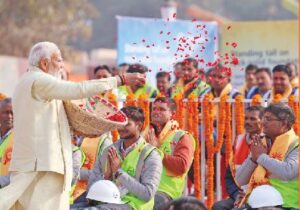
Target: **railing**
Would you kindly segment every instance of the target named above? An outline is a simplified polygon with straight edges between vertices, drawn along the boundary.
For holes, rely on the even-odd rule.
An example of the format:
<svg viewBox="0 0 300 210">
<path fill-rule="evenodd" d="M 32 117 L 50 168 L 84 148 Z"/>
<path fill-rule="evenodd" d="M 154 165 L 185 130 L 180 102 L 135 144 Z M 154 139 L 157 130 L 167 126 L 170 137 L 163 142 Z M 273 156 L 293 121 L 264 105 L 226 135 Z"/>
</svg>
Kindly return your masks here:
<svg viewBox="0 0 300 210">
<path fill-rule="evenodd" d="M 295 113 L 296 119 L 294 126 L 295 131 L 299 136 L 299 107 L 298 100 L 294 95 L 287 99 L 283 99 L 277 96 L 272 100 L 265 101 L 261 97 L 257 96 L 250 100 L 245 99 L 241 96 L 237 96 L 235 100 L 227 98 L 227 96 L 215 99 L 208 95 L 200 103 L 195 95 L 191 95 L 188 99 L 183 99 L 180 95 L 174 98 L 177 105 L 176 119 L 182 129 L 189 131 L 193 135 L 197 142 L 194 157 L 194 185 L 195 197 L 205 202 L 210 210 L 214 202 L 222 199 L 221 164 L 221 148 L 225 142 L 225 157 L 227 166 L 232 156 L 232 145 L 237 135 L 244 133 L 244 112 L 246 106 L 255 105 L 260 105 L 265 106 L 271 102 L 281 102 L 288 103 Z M 156 99 L 149 99 L 146 95 L 142 95 L 136 100 L 133 95 L 128 95 L 126 100 L 118 100 L 112 95 L 108 99 L 116 105 L 119 102 L 124 102 L 124 105 L 133 105 L 141 107 L 144 111 L 146 119 L 144 127 L 148 126 L 150 122 L 150 103 Z M 199 113 L 198 108 L 199 104 L 201 107 L 201 119 L 198 118 Z M 217 139 L 213 138 L 214 129 L 216 132 Z M 113 140 L 117 139 L 116 133 Z M 216 177 L 216 185 L 214 189 L 215 179 Z M 214 161 L 216 156 L 216 163 Z M 217 125 L 215 128 L 214 123 Z M 214 173 L 216 170 L 216 176 Z"/>
</svg>

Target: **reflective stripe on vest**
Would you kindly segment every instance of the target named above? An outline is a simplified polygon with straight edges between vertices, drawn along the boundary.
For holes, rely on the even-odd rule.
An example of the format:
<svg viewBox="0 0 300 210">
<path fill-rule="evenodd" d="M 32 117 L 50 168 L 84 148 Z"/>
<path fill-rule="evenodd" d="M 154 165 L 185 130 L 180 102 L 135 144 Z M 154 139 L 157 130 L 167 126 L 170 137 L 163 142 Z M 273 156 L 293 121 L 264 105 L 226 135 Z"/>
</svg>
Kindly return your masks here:
<svg viewBox="0 0 300 210">
<path fill-rule="evenodd" d="M 185 186 L 185 179 L 188 172 L 188 170 L 182 175 L 177 177 L 173 176 L 169 176 L 166 168 L 164 167 L 163 166 L 163 170 L 160 183 L 158 190 L 158 191 L 163 192 L 170 196 L 173 199 L 175 199 L 181 196 L 182 196 L 183 191 Z M 193 146 L 195 150 L 196 143 L 195 140 L 192 135 L 185 131 L 179 130 L 172 133 L 167 137 L 166 138 L 162 144 L 159 149 L 165 153 L 171 154 L 172 155 L 174 151 L 172 149 L 171 144 L 173 143 L 177 144 L 180 140 L 185 134 L 188 134 L 193 141 Z"/>
</svg>

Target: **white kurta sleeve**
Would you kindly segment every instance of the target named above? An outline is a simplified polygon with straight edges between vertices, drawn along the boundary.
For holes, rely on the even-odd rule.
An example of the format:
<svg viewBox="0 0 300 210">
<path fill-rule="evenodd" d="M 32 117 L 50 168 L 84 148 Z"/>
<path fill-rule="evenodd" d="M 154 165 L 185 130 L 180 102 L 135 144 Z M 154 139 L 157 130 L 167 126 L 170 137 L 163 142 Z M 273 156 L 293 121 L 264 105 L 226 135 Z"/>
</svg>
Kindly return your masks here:
<svg viewBox="0 0 300 210">
<path fill-rule="evenodd" d="M 70 100 L 79 99 L 92 96 L 112 89 L 117 87 L 117 78 L 113 77 L 103 79 L 78 82 L 74 82 L 61 80 L 54 77 L 48 74 L 42 73 L 40 77 L 34 81 L 32 88 L 32 93 L 33 97 L 39 100 L 50 100 L 54 99 L 63 100 Z"/>
</svg>

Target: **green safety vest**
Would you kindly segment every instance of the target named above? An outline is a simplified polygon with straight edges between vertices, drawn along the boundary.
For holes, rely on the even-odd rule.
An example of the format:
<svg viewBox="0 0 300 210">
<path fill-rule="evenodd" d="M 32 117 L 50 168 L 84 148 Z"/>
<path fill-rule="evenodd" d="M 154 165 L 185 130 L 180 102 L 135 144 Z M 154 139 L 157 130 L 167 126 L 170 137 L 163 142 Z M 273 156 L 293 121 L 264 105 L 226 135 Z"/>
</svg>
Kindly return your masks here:
<svg viewBox="0 0 300 210">
<path fill-rule="evenodd" d="M 137 98 L 141 95 L 145 93 L 146 94 L 150 97 L 156 92 L 157 94 L 157 90 L 156 89 L 152 87 L 147 84 L 144 85 L 144 86 L 137 89 L 134 93 L 135 98 Z M 127 86 L 120 86 L 118 89 L 118 90 L 120 94 L 121 95 L 125 95 L 126 97 L 129 93 L 128 92 Z"/>
<path fill-rule="evenodd" d="M 73 146 L 73 153 L 79 150 L 80 150 L 81 154 L 82 154 L 81 159 L 81 168 L 84 163 L 86 158 L 86 157 L 84 153 L 79 147 L 75 146 L 74 148 Z M 71 190 L 69 196 L 69 202 L 71 206 L 74 202 L 73 196 L 72 196 L 76 186 L 76 181 L 71 188 Z"/>
<path fill-rule="evenodd" d="M 163 166 L 163 170 L 160 183 L 158 190 L 159 191 L 165 193 L 171 197 L 173 199 L 175 199 L 182 196 L 183 191 L 185 186 L 185 179 L 188 172 L 188 169 L 183 175 L 175 177 L 167 175 L 167 169 Z M 196 144 L 195 140 L 193 136 L 187 132 L 182 130 L 179 130 L 172 133 L 167 137 L 159 148 L 159 150 L 171 155 L 173 155 L 173 152 L 171 147 L 171 143 L 173 142 L 178 143 L 182 137 L 186 134 L 188 134 L 193 140 L 193 146 L 195 150 Z"/>
<path fill-rule="evenodd" d="M 200 80 L 198 83 L 197 87 L 195 87 L 189 95 L 194 94 L 198 97 L 202 95 L 204 92 L 208 90 L 210 86 L 206 83 L 204 81 Z M 177 95 L 183 93 L 184 87 L 182 86 L 176 86 L 175 91 L 172 91 L 171 97 L 173 98 Z"/>
<path fill-rule="evenodd" d="M 156 148 L 149 144 L 144 141 L 138 145 L 130 152 L 129 153 L 122 162 L 121 167 L 122 170 L 132 177 L 135 177 L 136 180 L 140 180 L 140 177 L 142 169 L 144 165 L 144 160 L 150 155 L 152 151 L 156 149 Z M 126 195 L 122 197 L 122 201 L 129 205 L 135 210 L 149 210 L 153 209 L 154 203 L 154 197 L 149 201 L 147 202 L 141 199 L 132 193 L 128 192 Z M 103 164 L 104 168 L 108 164 Z M 103 161 L 107 163 L 107 159 Z M 119 154 L 119 158 L 122 159 L 120 156 Z"/>
<path fill-rule="evenodd" d="M 298 201 L 299 195 L 299 187 L 298 178 L 294 179 L 296 180 L 287 181 L 283 181 L 278 179 L 270 179 L 270 181 L 271 185 L 279 191 L 283 199 L 283 207 L 288 208 L 294 208 L 298 209 L 299 207 L 299 199 Z M 294 146 L 292 150 L 298 147 L 298 144 Z"/>
<path fill-rule="evenodd" d="M 11 137 L 12 136 L 11 133 L 10 134 L 6 136 L 3 142 L 1 143 L 0 148 L 0 163 L 2 163 L 2 160 L 3 156 L 8 144 Z"/>
</svg>

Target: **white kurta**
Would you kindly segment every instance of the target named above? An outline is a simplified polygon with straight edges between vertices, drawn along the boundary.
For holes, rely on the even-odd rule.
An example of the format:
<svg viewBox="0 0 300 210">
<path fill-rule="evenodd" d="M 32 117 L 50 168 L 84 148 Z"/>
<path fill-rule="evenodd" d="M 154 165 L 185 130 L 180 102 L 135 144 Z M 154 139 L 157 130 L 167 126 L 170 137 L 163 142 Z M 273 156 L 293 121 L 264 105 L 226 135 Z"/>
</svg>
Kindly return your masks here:
<svg viewBox="0 0 300 210">
<path fill-rule="evenodd" d="M 35 67 L 30 67 L 27 73 L 24 74 L 17 85 L 13 98 L 14 126 L 14 144 L 10 169 L 13 174 L 10 185 L 0 190 L 0 210 L 6 210 L 21 203 L 26 210 L 48 210 L 61 209 L 60 205 L 65 209 L 65 203 L 68 203 L 67 196 L 71 187 L 72 171 L 72 153 L 70 129 L 65 111 L 63 105 L 62 100 L 67 100 L 78 99 L 92 96 L 117 87 L 117 82 L 116 78 L 110 78 L 98 80 L 86 81 L 78 83 L 60 80 L 46 73 Z M 46 203 L 42 208 L 36 208 L 44 199 Z M 49 203 L 56 203 L 56 208 Z"/>
</svg>

